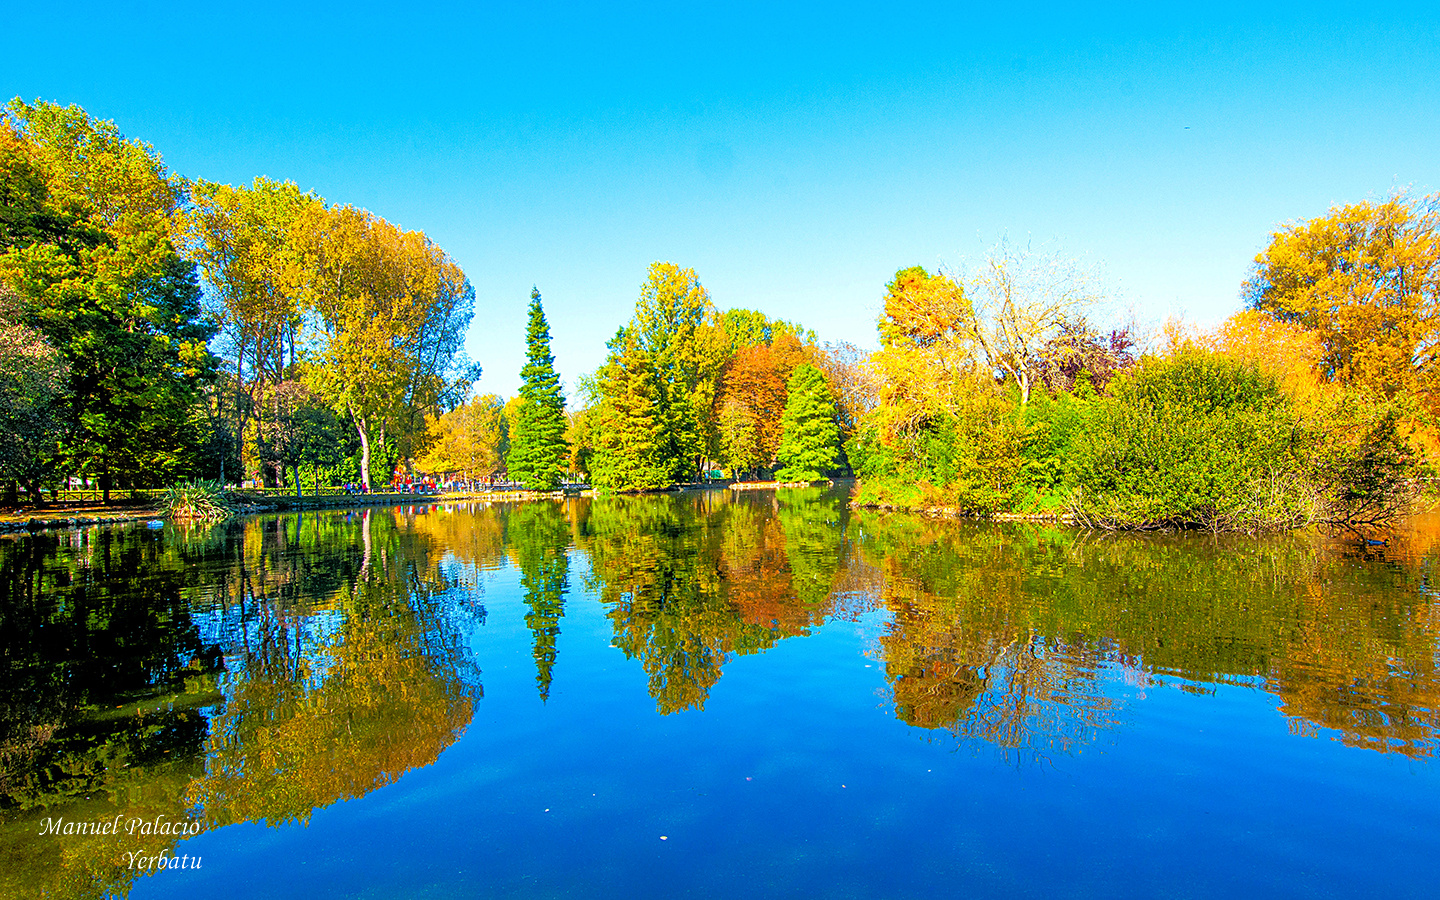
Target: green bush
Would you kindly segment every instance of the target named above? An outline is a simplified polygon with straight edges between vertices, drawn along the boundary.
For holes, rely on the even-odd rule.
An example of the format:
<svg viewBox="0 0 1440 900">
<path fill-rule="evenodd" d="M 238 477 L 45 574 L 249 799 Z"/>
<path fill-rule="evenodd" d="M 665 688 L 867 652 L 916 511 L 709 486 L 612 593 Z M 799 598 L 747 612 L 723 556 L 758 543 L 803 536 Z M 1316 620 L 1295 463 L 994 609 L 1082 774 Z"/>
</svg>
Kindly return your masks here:
<svg viewBox="0 0 1440 900">
<path fill-rule="evenodd" d="M 1190 351 L 1165 360 L 1147 360 L 1136 373 L 1116 381 L 1111 398 L 1101 402 L 1072 445 L 1076 488 L 1070 503 L 1080 522 L 1103 527 L 1202 527 L 1218 531 L 1295 527 L 1319 518 L 1322 510 L 1311 461 L 1320 436 L 1300 418 L 1273 378 L 1230 357 Z"/>
<path fill-rule="evenodd" d="M 1016 497 L 1022 486 L 1023 450 L 1028 432 L 1015 401 L 998 386 L 978 381 L 960 400 L 953 415 L 938 417 L 883 440 L 874 428 L 863 429 L 845 448 L 860 481 L 856 500 L 862 504 L 881 503 L 904 507 L 947 507 L 975 516 L 987 516 L 1014 508 Z"/>
</svg>

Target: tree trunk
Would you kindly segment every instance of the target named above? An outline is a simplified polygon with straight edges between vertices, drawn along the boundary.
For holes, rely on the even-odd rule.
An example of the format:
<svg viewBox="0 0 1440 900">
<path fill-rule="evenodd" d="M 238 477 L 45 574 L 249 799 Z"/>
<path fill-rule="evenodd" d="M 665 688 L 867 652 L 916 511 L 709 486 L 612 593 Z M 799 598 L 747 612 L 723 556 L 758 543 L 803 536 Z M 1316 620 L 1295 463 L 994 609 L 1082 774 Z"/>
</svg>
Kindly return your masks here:
<svg viewBox="0 0 1440 900">
<path fill-rule="evenodd" d="M 371 492 L 370 462 L 371 453 L 367 423 L 360 417 L 354 417 L 361 446 L 361 480 L 366 492 Z"/>
<path fill-rule="evenodd" d="M 292 464 L 295 480 L 295 487 L 297 500 L 302 498 L 301 482 L 298 464 L 298 460 Z"/>
<path fill-rule="evenodd" d="M 106 463 L 100 474 L 100 485 L 102 493 L 102 504 L 108 506 L 111 502 L 111 477 Z"/>
<path fill-rule="evenodd" d="M 5 489 L 3 502 L 5 506 L 12 508 L 18 506 L 18 486 L 16 480 L 10 479 L 5 482 Z"/>
<path fill-rule="evenodd" d="M 393 486 L 395 464 L 389 453 L 386 438 L 386 420 L 382 417 L 379 424 L 378 433 L 378 447 L 382 462 L 386 464 L 384 475 L 384 480 Z"/>
</svg>

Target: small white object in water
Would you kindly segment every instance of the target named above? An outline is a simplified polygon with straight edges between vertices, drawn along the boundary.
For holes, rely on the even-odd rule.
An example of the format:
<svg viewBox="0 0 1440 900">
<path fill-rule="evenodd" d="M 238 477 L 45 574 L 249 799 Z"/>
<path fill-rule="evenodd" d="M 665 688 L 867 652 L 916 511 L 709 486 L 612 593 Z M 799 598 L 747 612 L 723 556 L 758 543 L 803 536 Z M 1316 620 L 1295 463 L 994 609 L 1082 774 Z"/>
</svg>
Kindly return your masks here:
<svg viewBox="0 0 1440 900">
<path fill-rule="evenodd" d="M 660 840 L 665 841 L 663 840 L 668 840 L 668 836 L 662 835 L 661 837 L 660 835 Z"/>
<path fill-rule="evenodd" d="M 151 520 L 147 523 L 147 527 L 153 529 L 163 528 L 164 524 L 163 520 Z"/>
</svg>

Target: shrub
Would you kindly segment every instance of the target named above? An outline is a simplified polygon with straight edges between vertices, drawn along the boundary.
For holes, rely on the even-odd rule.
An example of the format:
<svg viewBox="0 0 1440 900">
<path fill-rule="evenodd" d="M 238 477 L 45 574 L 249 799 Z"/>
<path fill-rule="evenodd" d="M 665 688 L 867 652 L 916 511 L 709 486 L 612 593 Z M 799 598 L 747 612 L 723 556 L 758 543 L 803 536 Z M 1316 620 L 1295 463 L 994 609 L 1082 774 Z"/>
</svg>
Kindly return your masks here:
<svg viewBox="0 0 1440 900">
<path fill-rule="evenodd" d="M 179 521 L 191 521 L 214 522 L 222 521 L 235 514 L 235 509 L 219 482 L 198 480 L 177 485 L 168 489 L 162 501 L 161 512 L 164 517 Z"/>
<path fill-rule="evenodd" d="M 1134 374 L 1116 381 L 1111 399 L 1101 401 L 1087 428 L 1077 434 L 1073 444 L 1076 488 L 1070 503 L 1079 521 L 1105 528 L 1202 527 L 1217 531 L 1271 529 L 1301 526 L 1322 516 L 1322 500 L 1311 461 L 1320 436 L 1295 411 L 1273 378 L 1252 366 L 1221 355 L 1192 351 L 1164 360 L 1149 360 Z"/>
<path fill-rule="evenodd" d="M 953 508 L 967 514 L 985 516 L 1013 508 L 1021 480 L 1024 461 L 1021 454 L 1028 432 L 1013 398 L 991 382 L 966 382 L 958 392 L 953 415 L 937 416 L 917 426 L 894 432 L 887 441 L 878 429 L 864 429 L 845 447 L 861 483 L 856 500 L 861 503 L 888 503 L 903 507 L 929 506 Z"/>
</svg>

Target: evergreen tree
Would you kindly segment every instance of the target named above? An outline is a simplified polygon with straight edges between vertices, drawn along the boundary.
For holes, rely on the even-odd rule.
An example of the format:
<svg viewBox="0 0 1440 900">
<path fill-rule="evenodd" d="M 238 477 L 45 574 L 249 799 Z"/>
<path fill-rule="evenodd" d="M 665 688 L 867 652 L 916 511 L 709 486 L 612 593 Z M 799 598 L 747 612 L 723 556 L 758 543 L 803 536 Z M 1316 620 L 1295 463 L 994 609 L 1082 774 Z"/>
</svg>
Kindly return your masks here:
<svg viewBox="0 0 1440 900">
<path fill-rule="evenodd" d="M 797 367 L 789 380 L 788 398 L 782 420 L 782 436 L 776 460 L 783 466 L 776 474 L 777 481 L 817 481 L 840 468 L 840 436 L 835 405 L 823 376 L 814 366 L 807 363 Z"/>
<path fill-rule="evenodd" d="M 519 482 L 528 490 L 552 490 L 558 486 L 565 472 L 568 453 L 565 437 L 566 421 L 559 377 L 553 366 L 554 359 L 550 352 L 550 336 L 538 289 L 532 288 L 527 336 L 527 362 L 520 372 L 523 381 L 507 464 L 510 479 Z"/>
<path fill-rule="evenodd" d="M 651 490 L 665 487 L 673 482 L 665 455 L 665 431 L 655 378 L 649 360 L 630 329 L 622 329 L 610 343 L 611 357 L 597 377 L 602 395 L 598 412 L 596 452 L 591 462 L 592 481 L 597 488 L 616 491 Z"/>
</svg>

